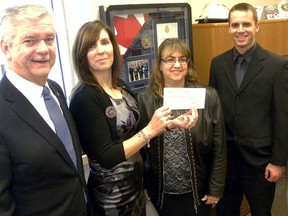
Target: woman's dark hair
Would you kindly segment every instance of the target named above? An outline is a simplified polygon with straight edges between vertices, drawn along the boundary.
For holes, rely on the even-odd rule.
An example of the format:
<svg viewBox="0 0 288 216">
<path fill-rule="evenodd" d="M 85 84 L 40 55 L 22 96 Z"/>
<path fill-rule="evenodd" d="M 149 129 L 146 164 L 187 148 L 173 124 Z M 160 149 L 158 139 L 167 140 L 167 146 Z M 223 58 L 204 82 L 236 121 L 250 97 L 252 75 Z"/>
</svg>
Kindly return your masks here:
<svg viewBox="0 0 288 216">
<path fill-rule="evenodd" d="M 77 75 L 79 79 L 78 85 L 85 83 L 96 86 L 100 88 L 101 87 L 96 79 L 93 75 L 90 68 L 87 56 L 89 50 L 95 43 L 99 38 L 101 31 L 104 30 L 108 33 L 110 40 L 113 46 L 114 60 L 112 66 L 112 86 L 116 88 L 116 81 L 120 78 L 122 71 L 122 59 L 120 54 L 120 50 L 114 34 L 110 28 L 110 27 L 98 20 L 88 22 L 81 26 L 77 33 L 73 46 L 72 53 L 72 58 L 74 67 Z"/>
</svg>

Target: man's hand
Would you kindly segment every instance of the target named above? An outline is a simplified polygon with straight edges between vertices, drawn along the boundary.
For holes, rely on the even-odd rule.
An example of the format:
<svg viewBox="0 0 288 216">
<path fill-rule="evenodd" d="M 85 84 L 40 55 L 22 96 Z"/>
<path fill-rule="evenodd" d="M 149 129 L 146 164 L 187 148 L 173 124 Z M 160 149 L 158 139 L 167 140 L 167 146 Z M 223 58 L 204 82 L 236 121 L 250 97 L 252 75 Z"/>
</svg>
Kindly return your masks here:
<svg viewBox="0 0 288 216">
<path fill-rule="evenodd" d="M 266 177 L 267 181 L 272 182 L 276 182 L 283 177 L 285 177 L 286 171 L 286 167 L 282 167 L 274 165 L 270 163 L 269 163 L 266 168 L 265 171 L 265 179 Z"/>
</svg>

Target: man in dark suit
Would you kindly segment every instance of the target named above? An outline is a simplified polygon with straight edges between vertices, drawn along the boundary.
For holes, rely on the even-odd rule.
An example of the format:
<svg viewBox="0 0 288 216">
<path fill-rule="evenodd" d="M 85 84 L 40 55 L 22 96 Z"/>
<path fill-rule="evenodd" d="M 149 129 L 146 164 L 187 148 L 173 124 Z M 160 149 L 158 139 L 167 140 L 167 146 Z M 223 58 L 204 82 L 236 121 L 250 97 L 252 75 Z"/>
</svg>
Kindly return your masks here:
<svg viewBox="0 0 288 216">
<path fill-rule="evenodd" d="M 217 210 L 218 216 L 240 216 L 240 207 L 244 194 L 248 201 L 253 216 L 267 216 L 271 215 L 271 207 L 273 202 L 275 189 L 275 183 L 284 175 L 287 158 L 288 135 L 287 131 L 288 123 L 288 61 L 262 48 L 255 41 L 255 36 L 259 29 L 259 25 L 257 17 L 257 13 L 254 7 L 245 3 L 240 3 L 231 8 L 229 14 L 229 32 L 234 42 L 234 48 L 214 58 L 211 63 L 210 80 L 210 86 L 215 87 L 219 93 L 223 107 L 227 136 L 228 160 L 227 178 L 224 196 L 217 205 Z M 239 58 L 245 59 L 237 64 Z"/>
<path fill-rule="evenodd" d="M 87 215 L 87 202 L 86 189 L 80 147 L 76 130 L 62 91 L 59 85 L 47 78 L 56 57 L 56 49 L 55 40 L 56 34 L 52 18 L 48 11 L 40 5 L 25 5 L 6 9 L 1 21 L 2 31 L 0 46 L 7 60 L 7 70 L 0 83 L 0 215 L 59 216 L 74 216 Z M 48 88 L 60 107 L 68 126 L 72 141 L 69 152 L 74 154 L 74 163 L 60 138 L 56 134 L 56 126 L 50 118 L 42 94 L 44 85 Z"/>
</svg>

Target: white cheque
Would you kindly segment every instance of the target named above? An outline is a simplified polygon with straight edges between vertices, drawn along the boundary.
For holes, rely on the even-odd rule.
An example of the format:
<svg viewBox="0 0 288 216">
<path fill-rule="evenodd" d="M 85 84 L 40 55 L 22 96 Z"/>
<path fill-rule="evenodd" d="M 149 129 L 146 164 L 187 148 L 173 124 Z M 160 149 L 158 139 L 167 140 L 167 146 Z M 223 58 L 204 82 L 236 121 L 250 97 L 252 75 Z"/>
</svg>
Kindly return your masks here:
<svg viewBox="0 0 288 216">
<path fill-rule="evenodd" d="M 198 109 L 204 109 L 205 107 L 205 99 L 206 89 L 204 88 L 164 88 L 164 90 L 163 94 L 164 98 L 163 105 L 168 107 L 172 109 L 190 109 L 194 107 Z"/>
</svg>

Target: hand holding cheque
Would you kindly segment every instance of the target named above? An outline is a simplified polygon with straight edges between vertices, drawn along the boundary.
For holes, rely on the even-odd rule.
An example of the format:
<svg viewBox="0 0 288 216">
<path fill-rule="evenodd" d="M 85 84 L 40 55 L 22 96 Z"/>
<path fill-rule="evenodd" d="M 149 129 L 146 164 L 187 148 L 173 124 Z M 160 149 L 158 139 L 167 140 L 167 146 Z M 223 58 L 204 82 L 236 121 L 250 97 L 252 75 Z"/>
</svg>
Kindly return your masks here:
<svg viewBox="0 0 288 216">
<path fill-rule="evenodd" d="M 171 120 L 171 122 L 167 125 L 166 130 L 171 130 L 172 128 L 179 127 L 187 129 L 191 129 L 191 128 L 195 127 L 196 124 L 198 119 L 198 113 L 197 109 L 203 109 L 204 107 L 205 101 L 205 97 L 206 89 L 202 88 L 164 88 L 164 98 L 163 105 L 168 107 L 173 110 L 177 110 L 180 109 L 182 110 L 189 109 L 187 112 Z"/>
</svg>

